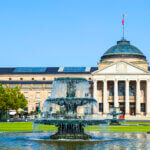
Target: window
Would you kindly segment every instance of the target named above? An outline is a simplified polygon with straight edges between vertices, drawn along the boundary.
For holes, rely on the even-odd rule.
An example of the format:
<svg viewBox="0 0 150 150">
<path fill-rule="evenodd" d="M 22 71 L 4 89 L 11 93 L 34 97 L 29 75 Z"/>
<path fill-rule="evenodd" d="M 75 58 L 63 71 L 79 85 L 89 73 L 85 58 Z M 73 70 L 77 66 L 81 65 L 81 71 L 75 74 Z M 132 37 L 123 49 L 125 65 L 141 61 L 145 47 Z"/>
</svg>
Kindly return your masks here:
<svg viewBox="0 0 150 150">
<path fill-rule="evenodd" d="M 15 68 L 13 72 L 45 72 L 47 68 L 43 67 L 19 67 Z"/>
<path fill-rule="evenodd" d="M 145 103 L 141 103 L 141 112 L 146 112 L 145 105 Z"/>
<path fill-rule="evenodd" d="M 99 103 L 99 112 L 103 112 L 103 103 Z"/>
<path fill-rule="evenodd" d="M 28 112 L 28 107 L 27 107 L 23 109 L 25 110 L 24 111 Z"/>
<path fill-rule="evenodd" d="M 52 84 L 46 84 L 45 87 L 47 89 L 52 88 Z"/>
<path fill-rule="evenodd" d="M 109 108 L 114 108 L 114 103 L 110 102 L 109 104 Z"/>
<path fill-rule="evenodd" d="M 112 84 L 109 88 L 109 96 L 114 96 L 114 86 Z"/>
<path fill-rule="evenodd" d="M 135 96 L 135 90 L 134 85 L 130 85 L 129 88 L 129 95 L 131 96 Z"/>
<path fill-rule="evenodd" d="M 85 72 L 86 68 L 87 67 L 64 67 L 63 72 Z"/>
<path fill-rule="evenodd" d="M 89 95 L 89 93 L 85 93 L 85 97 L 88 97 Z"/>
<path fill-rule="evenodd" d="M 51 107 L 50 106 L 49 111 L 52 112 L 53 108 Z"/>
<path fill-rule="evenodd" d="M 22 84 L 21 88 L 26 89 L 30 88 L 32 86 L 29 84 Z"/>
<path fill-rule="evenodd" d="M 119 82 L 118 85 L 118 95 L 121 96 L 125 96 L 125 82 Z"/>
<path fill-rule="evenodd" d="M 36 103 L 36 112 L 39 112 L 40 108 L 40 104 L 38 103 Z"/>
<path fill-rule="evenodd" d="M 37 89 L 42 88 L 42 84 L 33 84 L 33 88 Z"/>
<path fill-rule="evenodd" d="M 15 88 L 19 85 L 15 84 L 11 84 L 10 83 L 9 88 Z"/>
<path fill-rule="evenodd" d="M 119 107 L 125 107 L 125 103 L 124 102 L 120 102 L 119 105 Z"/>
</svg>

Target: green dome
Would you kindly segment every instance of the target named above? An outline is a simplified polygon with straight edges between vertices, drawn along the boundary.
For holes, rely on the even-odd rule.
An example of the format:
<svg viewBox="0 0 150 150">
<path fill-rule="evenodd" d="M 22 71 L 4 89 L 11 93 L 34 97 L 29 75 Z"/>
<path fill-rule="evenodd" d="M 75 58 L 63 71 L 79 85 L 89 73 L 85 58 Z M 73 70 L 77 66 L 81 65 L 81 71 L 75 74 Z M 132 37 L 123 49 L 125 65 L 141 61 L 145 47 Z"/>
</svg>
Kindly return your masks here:
<svg viewBox="0 0 150 150">
<path fill-rule="evenodd" d="M 146 57 L 144 55 L 139 49 L 132 45 L 130 45 L 130 42 L 124 39 L 120 40 L 122 41 L 117 41 L 117 45 L 113 46 L 106 51 L 102 57 L 102 59 L 107 58 L 122 57 L 137 58 L 142 58 L 146 59 Z"/>
</svg>

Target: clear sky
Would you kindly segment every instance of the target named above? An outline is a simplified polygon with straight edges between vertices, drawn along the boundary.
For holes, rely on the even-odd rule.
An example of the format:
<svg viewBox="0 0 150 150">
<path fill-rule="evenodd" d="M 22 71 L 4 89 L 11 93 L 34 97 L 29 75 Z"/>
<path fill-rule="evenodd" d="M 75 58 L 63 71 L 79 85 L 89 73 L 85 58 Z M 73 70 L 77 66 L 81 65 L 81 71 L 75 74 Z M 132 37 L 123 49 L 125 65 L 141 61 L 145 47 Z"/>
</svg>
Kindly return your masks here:
<svg viewBox="0 0 150 150">
<path fill-rule="evenodd" d="M 123 13 L 127 14 L 125 21 L 125 38 L 131 41 L 131 44 L 139 48 L 146 56 L 148 61 L 150 62 L 150 0 L 0 0 L 0 52 L 1 56 L 0 63 L 0 67 L 16 67 L 43 66 L 47 67 L 62 66 L 97 66 L 97 64 L 104 52 L 111 46 L 116 44 L 116 41 L 121 39 L 122 35 L 122 27 L 121 22 Z"/>
</svg>

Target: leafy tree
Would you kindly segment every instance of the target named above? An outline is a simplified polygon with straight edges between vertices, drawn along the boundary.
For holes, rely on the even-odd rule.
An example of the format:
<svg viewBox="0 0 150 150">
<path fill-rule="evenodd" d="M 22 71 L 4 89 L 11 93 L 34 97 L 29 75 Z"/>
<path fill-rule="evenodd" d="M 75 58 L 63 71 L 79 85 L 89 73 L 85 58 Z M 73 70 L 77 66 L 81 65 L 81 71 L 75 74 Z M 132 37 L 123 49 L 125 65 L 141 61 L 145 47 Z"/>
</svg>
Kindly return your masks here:
<svg viewBox="0 0 150 150">
<path fill-rule="evenodd" d="M 3 110 L 7 110 L 9 108 L 10 98 L 9 94 L 6 89 L 1 85 L 3 84 L 0 84 L 0 109 Z"/>
<path fill-rule="evenodd" d="M 19 88 L 18 87 L 11 89 L 7 87 L 9 86 L 7 86 L 4 88 L 1 83 L 0 86 L 0 109 L 2 117 L 0 117 L 1 119 L 4 115 L 5 118 L 6 116 L 7 109 L 8 110 L 12 109 L 18 111 L 19 108 L 23 109 L 26 108 L 27 102 L 27 101 L 24 95 L 21 93 Z"/>
<path fill-rule="evenodd" d="M 19 108 L 23 109 L 26 108 L 27 102 L 26 98 L 25 98 L 24 94 L 21 93 L 19 88 L 17 87 L 12 89 L 7 88 L 10 98 L 10 101 L 8 101 L 10 105 L 9 104 L 10 109 L 16 110 L 16 112 Z"/>
</svg>

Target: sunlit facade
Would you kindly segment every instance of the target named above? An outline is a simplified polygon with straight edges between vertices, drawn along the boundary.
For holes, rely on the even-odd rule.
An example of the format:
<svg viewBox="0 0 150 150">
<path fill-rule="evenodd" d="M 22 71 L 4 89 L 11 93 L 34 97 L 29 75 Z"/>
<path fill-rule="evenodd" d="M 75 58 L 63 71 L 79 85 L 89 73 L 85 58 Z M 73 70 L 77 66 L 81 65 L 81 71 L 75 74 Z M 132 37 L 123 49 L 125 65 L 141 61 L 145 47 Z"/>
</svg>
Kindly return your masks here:
<svg viewBox="0 0 150 150">
<path fill-rule="evenodd" d="M 120 41 L 118 41 L 116 45 L 108 49 L 101 58 L 99 62 L 97 67 L 27 67 L 5 68 L 0 68 L 0 80 L 3 85 L 7 85 L 11 88 L 18 86 L 24 94 L 28 101 L 28 108 L 25 110 L 29 112 L 38 110 L 39 106 L 42 108 L 43 103 L 47 97 L 51 94 L 52 88 L 52 84 L 54 79 L 60 77 L 76 77 L 85 78 L 89 81 L 90 85 L 89 89 L 92 97 L 96 98 L 98 105 L 98 114 L 102 117 L 106 117 L 106 114 L 109 113 L 111 107 L 119 107 L 124 114 L 127 119 L 150 119 L 150 73 L 147 60 L 143 53 L 139 49 L 132 45 L 131 45 L 129 41 L 123 39 Z"/>
</svg>

